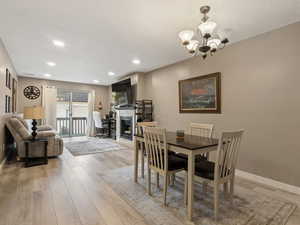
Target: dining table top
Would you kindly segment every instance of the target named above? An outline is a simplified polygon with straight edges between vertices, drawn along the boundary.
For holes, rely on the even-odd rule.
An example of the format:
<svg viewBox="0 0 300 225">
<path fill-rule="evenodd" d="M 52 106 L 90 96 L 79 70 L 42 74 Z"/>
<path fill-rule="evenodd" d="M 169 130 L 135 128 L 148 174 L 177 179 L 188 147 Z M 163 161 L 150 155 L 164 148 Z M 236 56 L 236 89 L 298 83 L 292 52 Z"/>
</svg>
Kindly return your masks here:
<svg viewBox="0 0 300 225">
<path fill-rule="evenodd" d="M 166 133 L 166 138 L 167 144 L 172 145 L 178 147 L 184 148 L 190 150 L 197 150 L 203 148 L 211 147 L 219 145 L 218 144 L 218 139 L 212 138 L 203 137 L 194 135 L 185 134 L 183 138 L 179 139 L 178 140 L 176 132 L 168 131 Z M 141 135 L 134 135 L 137 137 L 143 138 L 143 136 Z"/>
</svg>

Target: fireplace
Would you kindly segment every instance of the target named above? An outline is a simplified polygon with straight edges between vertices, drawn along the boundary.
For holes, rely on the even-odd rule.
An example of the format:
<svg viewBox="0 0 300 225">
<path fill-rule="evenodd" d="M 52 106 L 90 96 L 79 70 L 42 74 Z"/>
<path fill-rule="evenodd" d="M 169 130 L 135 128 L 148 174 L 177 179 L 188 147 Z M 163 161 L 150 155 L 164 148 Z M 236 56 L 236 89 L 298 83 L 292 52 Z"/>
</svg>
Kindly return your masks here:
<svg viewBox="0 0 300 225">
<path fill-rule="evenodd" d="M 133 141 L 134 134 L 135 130 L 135 124 L 136 120 L 135 113 L 135 109 L 131 109 L 128 108 L 124 109 L 117 109 L 116 112 L 116 140 L 119 141 L 122 139 L 124 140 L 122 141 Z"/>
<path fill-rule="evenodd" d="M 132 140 L 133 132 L 132 133 L 133 129 L 132 124 L 133 124 L 132 121 L 132 117 L 128 116 L 120 116 L 120 137 L 130 140 Z"/>
</svg>

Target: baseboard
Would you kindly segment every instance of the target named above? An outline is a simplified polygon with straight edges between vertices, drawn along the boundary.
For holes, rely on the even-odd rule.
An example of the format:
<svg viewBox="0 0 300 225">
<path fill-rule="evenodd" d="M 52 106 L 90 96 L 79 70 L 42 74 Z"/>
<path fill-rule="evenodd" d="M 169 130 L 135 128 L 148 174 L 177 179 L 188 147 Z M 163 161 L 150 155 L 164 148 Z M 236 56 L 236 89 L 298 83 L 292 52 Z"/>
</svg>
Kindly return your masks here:
<svg viewBox="0 0 300 225">
<path fill-rule="evenodd" d="M 236 170 L 236 176 L 238 176 L 255 182 L 268 185 L 275 188 L 290 192 L 296 194 L 300 195 L 300 187 L 295 186 L 284 183 L 268 178 L 257 175 L 240 170 Z"/>
<path fill-rule="evenodd" d="M 0 175 L 2 172 L 3 167 L 6 162 L 7 158 L 5 157 L 0 164 Z"/>
</svg>

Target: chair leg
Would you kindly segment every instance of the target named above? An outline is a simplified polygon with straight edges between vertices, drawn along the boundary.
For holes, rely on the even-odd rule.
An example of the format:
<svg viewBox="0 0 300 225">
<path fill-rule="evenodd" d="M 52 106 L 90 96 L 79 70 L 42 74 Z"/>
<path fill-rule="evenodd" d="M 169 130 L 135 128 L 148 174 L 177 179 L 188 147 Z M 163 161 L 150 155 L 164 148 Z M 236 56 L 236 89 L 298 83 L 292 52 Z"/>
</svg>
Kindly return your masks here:
<svg viewBox="0 0 300 225">
<path fill-rule="evenodd" d="M 174 186 L 175 182 L 175 174 L 173 173 L 170 177 L 170 185 Z"/>
<path fill-rule="evenodd" d="M 151 170 L 152 169 L 148 168 L 148 194 L 151 195 Z"/>
<path fill-rule="evenodd" d="M 224 192 L 224 193 L 227 198 L 228 194 L 228 182 L 227 182 L 223 184 Z"/>
<path fill-rule="evenodd" d="M 203 186 L 203 192 L 206 193 L 207 191 L 207 184 L 208 186 L 207 182 L 204 181 L 202 184 Z"/>
<path fill-rule="evenodd" d="M 167 193 L 168 183 L 169 175 L 167 174 L 165 174 L 164 179 L 164 206 L 166 206 L 166 201 Z"/>
<path fill-rule="evenodd" d="M 234 188 L 234 176 L 233 176 L 230 181 L 230 200 L 231 204 L 233 204 L 233 200 Z"/>
<path fill-rule="evenodd" d="M 136 139 L 135 137 L 134 140 L 134 182 L 136 182 L 137 184 L 138 178 L 139 162 L 139 143 Z"/>
<path fill-rule="evenodd" d="M 156 173 L 156 177 L 157 185 L 157 189 L 159 189 L 159 173 Z"/>
<path fill-rule="evenodd" d="M 144 177 L 144 158 L 145 158 L 144 154 L 144 150 L 143 143 L 141 143 L 141 175 L 143 179 Z"/>
<path fill-rule="evenodd" d="M 218 218 L 219 200 L 219 185 L 220 184 L 216 183 L 214 185 L 214 215 L 216 222 Z"/>
<path fill-rule="evenodd" d="M 188 200 L 187 201 L 188 197 L 187 195 L 188 193 L 188 173 L 189 172 L 185 171 L 185 175 L 184 186 L 184 202 L 185 206 L 187 206 Z"/>
<path fill-rule="evenodd" d="M 209 160 L 209 153 L 210 152 L 206 153 L 207 160 Z"/>
</svg>

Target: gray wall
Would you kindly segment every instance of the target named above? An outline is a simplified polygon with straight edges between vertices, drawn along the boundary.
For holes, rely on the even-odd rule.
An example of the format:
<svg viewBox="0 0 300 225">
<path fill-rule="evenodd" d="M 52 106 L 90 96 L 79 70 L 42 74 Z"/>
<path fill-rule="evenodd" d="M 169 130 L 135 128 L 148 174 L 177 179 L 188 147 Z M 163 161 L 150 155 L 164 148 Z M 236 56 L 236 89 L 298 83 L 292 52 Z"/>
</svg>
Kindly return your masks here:
<svg viewBox="0 0 300 225">
<path fill-rule="evenodd" d="M 296 23 L 277 30 L 228 46 L 214 56 L 203 60 L 197 57 L 147 73 L 145 77 L 145 96 L 154 100 L 154 118 L 164 127 L 170 130 L 187 129 L 191 122 L 210 123 L 215 124 L 217 137 L 222 130 L 231 130 L 243 128 L 246 130 L 239 159 L 238 169 L 294 185 L 300 186 L 300 100 L 300 23 Z M 180 114 L 178 108 L 178 80 L 208 74 L 215 72 L 222 72 L 222 114 Z"/>
<path fill-rule="evenodd" d="M 12 76 L 12 77 L 17 78 L 16 73 L 16 72 L 8 54 L 3 43 L 1 39 L 0 40 L 0 163 L 1 163 L 3 159 L 5 146 L 4 145 L 4 127 L 6 118 L 10 116 L 10 114 L 6 113 L 5 112 L 5 95 L 9 95 L 12 96 L 12 90 L 8 89 L 5 85 L 6 75 L 6 68 L 8 68 Z"/>
</svg>

